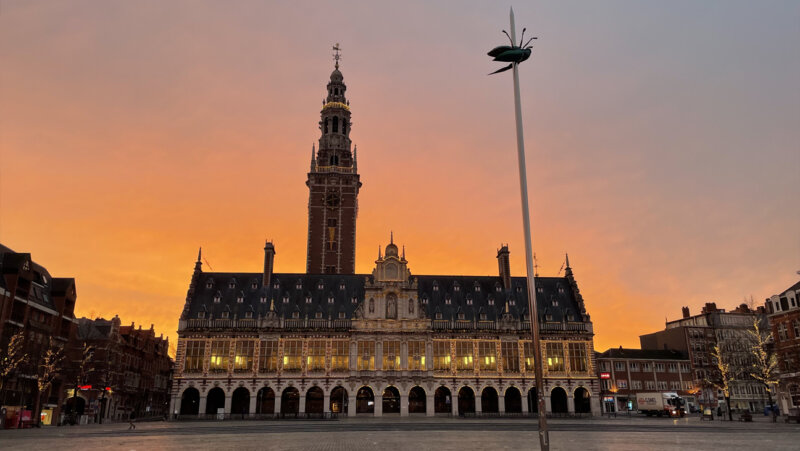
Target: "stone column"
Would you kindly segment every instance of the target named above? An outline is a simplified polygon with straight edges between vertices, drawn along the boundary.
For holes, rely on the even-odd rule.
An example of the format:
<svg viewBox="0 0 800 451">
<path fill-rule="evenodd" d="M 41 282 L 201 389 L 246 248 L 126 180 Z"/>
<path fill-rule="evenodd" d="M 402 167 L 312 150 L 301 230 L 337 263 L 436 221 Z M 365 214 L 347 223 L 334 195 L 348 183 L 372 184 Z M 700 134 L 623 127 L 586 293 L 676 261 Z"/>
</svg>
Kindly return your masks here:
<svg viewBox="0 0 800 451">
<path fill-rule="evenodd" d="M 281 404 L 282 398 L 281 393 L 276 393 L 274 402 L 275 414 L 278 415 L 281 413 Z"/>
<path fill-rule="evenodd" d="M 207 405 L 207 393 L 204 394 L 200 396 L 198 415 L 202 416 L 205 414 Z"/>
<path fill-rule="evenodd" d="M 299 397 L 299 413 L 301 414 L 305 413 L 306 409 L 306 397 L 305 393 L 301 393 Z"/>
<path fill-rule="evenodd" d="M 574 397 L 570 395 L 568 395 L 567 398 L 567 408 L 569 413 L 575 413 L 574 401 Z"/>
<path fill-rule="evenodd" d="M 249 413 L 250 415 L 254 415 L 256 413 L 257 395 L 258 394 L 254 395 L 251 395 L 249 399 Z"/>
<path fill-rule="evenodd" d="M 434 395 L 427 395 L 426 398 L 426 416 L 434 416 L 435 414 L 435 399 Z"/>
<path fill-rule="evenodd" d="M 181 397 L 172 397 L 170 404 L 170 409 L 168 413 L 170 418 L 174 418 L 180 411 L 181 405 Z M 106 413 L 106 418 L 109 418 L 111 400 L 107 398 Z"/>
<path fill-rule="evenodd" d="M 550 413 L 552 412 L 551 399 L 549 395 L 545 395 L 547 396 L 544 396 L 545 402 L 545 406 L 546 412 L 544 413 Z M 542 412 L 539 413 L 542 414 Z"/>
<path fill-rule="evenodd" d="M 330 393 L 328 392 L 324 394 L 323 403 L 323 412 L 325 413 L 329 413 L 331 412 L 330 407 Z"/>
<path fill-rule="evenodd" d="M 356 398 L 357 392 L 353 393 L 348 393 L 348 398 L 347 415 L 352 418 L 356 416 Z"/>
<path fill-rule="evenodd" d="M 459 413 L 458 410 L 458 392 L 456 391 L 451 391 L 451 400 L 452 416 L 457 417 Z"/>
<path fill-rule="evenodd" d="M 503 413 L 505 413 L 505 399 L 504 395 L 498 395 L 498 412 L 502 414 Z"/>
<path fill-rule="evenodd" d="M 225 414 L 230 414 L 231 410 L 232 396 L 226 394 L 225 399 L 224 406 L 224 410 Z"/>
<path fill-rule="evenodd" d="M 407 394 L 401 393 L 400 398 L 401 407 L 400 412 L 401 417 L 404 417 L 409 415 L 408 395 Z"/>
<path fill-rule="evenodd" d="M 529 402 L 527 392 L 526 393 L 526 394 L 522 396 L 522 407 L 521 411 L 524 415 L 529 413 Z"/>
<path fill-rule="evenodd" d="M 595 416 L 602 415 L 602 410 L 601 401 L 599 396 L 591 396 L 590 399 L 590 404 L 591 408 L 592 416 Z"/>
<path fill-rule="evenodd" d="M 383 352 L 382 347 L 382 341 L 380 341 L 376 340 L 375 355 L 375 370 L 379 371 L 383 369 L 382 364 L 382 356 Z"/>
<path fill-rule="evenodd" d="M 374 416 L 378 417 L 382 416 L 382 393 L 378 394 L 375 394 L 374 399 Z"/>
<path fill-rule="evenodd" d="M 482 400 L 479 394 L 475 393 L 475 410 L 476 414 L 480 414 L 482 411 Z"/>
<path fill-rule="evenodd" d="M 400 369 L 408 369 L 408 343 L 404 341 L 402 342 L 401 343 L 401 365 Z M 402 413 L 402 409 L 401 407 L 401 411 Z"/>
</svg>

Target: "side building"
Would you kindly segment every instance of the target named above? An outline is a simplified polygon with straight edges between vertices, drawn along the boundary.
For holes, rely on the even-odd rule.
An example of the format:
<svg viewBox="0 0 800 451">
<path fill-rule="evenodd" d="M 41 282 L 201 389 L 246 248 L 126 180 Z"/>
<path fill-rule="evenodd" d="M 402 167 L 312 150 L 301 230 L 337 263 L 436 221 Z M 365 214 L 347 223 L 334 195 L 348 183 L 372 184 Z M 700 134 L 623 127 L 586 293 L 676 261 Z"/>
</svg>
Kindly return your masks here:
<svg viewBox="0 0 800 451">
<path fill-rule="evenodd" d="M 766 300 L 769 321 L 774 343 L 774 349 L 778 363 L 779 375 L 779 383 L 777 388 L 778 406 L 782 413 L 787 413 L 791 409 L 800 409 L 800 281 L 779 294 L 772 296 Z"/>
<path fill-rule="evenodd" d="M 132 323 L 122 327 L 120 317 L 116 316 L 109 320 L 80 318 L 76 338 L 71 355 L 73 361 L 80 361 L 85 349 L 92 349 L 88 365 L 91 371 L 85 371 L 82 378 L 76 373 L 73 380 L 80 381 L 76 388 L 72 386 L 67 409 L 74 407 L 76 415 L 86 416 L 87 423 L 127 419 L 133 414 L 137 418 L 165 416 L 168 411 L 170 379 L 173 362 L 168 353 L 169 348 L 168 339 L 162 335 L 156 336 L 152 324 L 148 330 Z"/>
<path fill-rule="evenodd" d="M 177 416 L 312 416 L 332 413 L 352 415 L 476 415 L 525 414 L 536 412 L 534 366 L 525 278 L 510 277 L 507 246 L 498 251 L 499 276 L 411 275 L 405 255 L 391 242 L 377 259 L 372 274 L 272 274 L 274 247 L 268 243 L 263 273 L 206 273 L 198 257 L 179 324 L 177 356 L 170 411 Z M 546 409 L 555 415 L 599 414 L 599 391 L 594 360 L 592 324 L 569 265 L 564 277 L 538 277 L 537 299 L 541 324 Z"/>
<path fill-rule="evenodd" d="M 687 355 L 679 351 L 671 350 L 654 350 L 628 349 L 620 347 L 609 349 L 597 355 L 598 374 L 602 391 L 603 412 L 607 413 L 635 411 L 639 410 L 636 399 L 637 393 L 652 392 L 666 392 L 675 393 L 686 401 L 686 411 L 695 411 L 698 407 L 696 396 L 698 392 L 692 373 L 690 361 Z"/>
<path fill-rule="evenodd" d="M 37 377 L 42 359 L 50 346 L 63 350 L 74 335 L 77 320 L 74 315 L 76 296 L 75 280 L 71 278 L 53 278 L 47 269 L 33 261 L 30 253 L 16 252 L 0 244 L 0 348 L 5 352 L 13 336 L 21 332 L 24 337 L 23 351 L 28 356 L 27 361 L 4 378 L 0 392 L 0 409 L 6 409 L 6 418 L 0 420 L 13 428 L 20 418 L 27 422 L 37 422 L 31 415 L 36 406 L 37 396 L 41 400 L 40 417 L 42 425 L 54 424 L 53 418 L 58 418 L 64 395 L 65 382 L 63 377 L 57 377 L 47 392 L 40 395 L 37 384 Z"/>
<path fill-rule="evenodd" d="M 724 407 L 725 401 L 721 392 L 710 387 L 707 381 L 714 378 L 718 372 L 712 353 L 715 346 L 719 346 L 723 356 L 734 368 L 737 375 L 731 387 L 730 406 L 733 410 L 763 411 L 767 403 L 767 395 L 764 385 L 749 376 L 749 369 L 753 362 L 753 357 L 750 351 L 751 339 L 748 331 L 752 330 L 755 319 L 762 320 L 766 317 L 763 307 L 753 310 L 743 303 L 729 313 L 712 303 L 706 303 L 700 314 L 691 315 L 688 307 L 682 307 L 683 318 L 667 322 L 664 330 L 640 336 L 641 349 L 653 350 L 674 349 L 686 354 L 691 361 L 695 387 L 701 387 L 696 401 L 702 407 Z"/>
</svg>

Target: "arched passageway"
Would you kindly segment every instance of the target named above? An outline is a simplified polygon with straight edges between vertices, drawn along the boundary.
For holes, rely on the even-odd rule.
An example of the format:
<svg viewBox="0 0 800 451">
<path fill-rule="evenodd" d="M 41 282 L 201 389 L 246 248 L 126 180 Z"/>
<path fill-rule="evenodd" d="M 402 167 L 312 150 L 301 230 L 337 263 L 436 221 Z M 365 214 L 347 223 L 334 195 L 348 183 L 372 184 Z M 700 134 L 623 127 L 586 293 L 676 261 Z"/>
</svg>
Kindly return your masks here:
<svg viewBox="0 0 800 451">
<path fill-rule="evenodd" d="M 199 412 L 199 404 L 200 396 L 199 392 L 196 388 L 190 387 L 183 392 L 181 399 L 181 404 L 180 415 L 197 415 Z"/>
<path fill-rule="evenodd" d="M 225 394 L 221 387 L 215 387 L 210 390 L 207 395 L 206 404 L 206 409 L 205 414 L 210 415 L 215 415 L 219 413 L 219 409 L 224 409 L 225 399 Z"/>
<path fill-rule="evenodd" d="M 485 387 L 481 394 L 481 408 L 482 412 L 487 413 L 498 413 L 499 409 L 498 402 L 498 395 L 496 390 L 492 387 Z"/>
<path fill-rule="evenodd" d="M 384 389 L 382 400 L 382 414 L 400 413 L 400 395 L 397 387 L 389 386 Z"/>
<path fill-rule="evenodd" d="M 538 408 L 537 389 L 534 387 L 529 390 L 527 395 L 528 409 L 529 413 L 538 413 Z"/>
<path fill-rule="evenodd" d="M 504 398 L 505 406 L 505 413 L 522 413 L 522 405 L 521 394 L 519 390 L 515 387 L 508 387 L 505 392 Z"/>
<path fill-rule="evenodd" d="M 365 413 L 374 413 L 374 395 L 372 390 L 370 387 L 364 386 L 359 389 L 357 393 L 356 406 L 356 414 Z"/>
<path fill-rule="evenodd" d="M 441 386 L 436 389 L 434 396 L 434 413 L 446 413 L 448 414 L 452 412 L 451 399 L 451 392 L 447 387 Z"/>
<path fill-rule="evenodd" d="M 475 398 L 474 391 L 470 387 L 464 386 L 459 390 L 458 395 L 458 414 L 462 416 L 471 413 L 475 413 Z"/>
<path fill-rule="evenodd" d="M 283 391 L 281 399 L 281 414 L 286 415 L 295 415 L 299 413 L 299 392 L 296 388 L 292 387 L 288 387 Z"/>
<path fill-rule="evenodd" d="M 591 399 L 588 390 L 583 387 L 578 387 L 574 393 L 574 404 L 576 413 L 591 413 L 591 405 L 590 401 Z"/>
<path fill-rule="evenodd" d="M 231 414 L 240 415 L 242 416 L 249 413 L 249 400 L 250 396 L 248 388 L 243 387 L 239 387 L 234 391 L 232 395 L 231 410 Z"/>
<path fill-rule="evenodd" d="M 408 398 L 408 409 L 409 413 L 426 413 L 426 395 L 424 389 L 418 386 L 415 386 L 410 390 Z"/>
<path fill-rule="evenodd" d="M 256 413 L 261 414 L 275 414 L 275 392 L 269 387 L 264 387 L 259 390 L 257 394 L 256 403 Z"/>
<path fill-rule="evenodd" d="M 560 414 L 563 413 L 568 413 L 567 392 L 561 387 L 555 387 L 551 392 L 551 409 L 552 413 Z"/>
<path fill-rule="evenodd" d="M 324 410 L 324 393 L 321 388 L 317 387 L 312 387 L 306 392 L 306 397 L 305 412 L 308 414 L 322 414 Z"/>
<path fill-rule="evenodd" d="M 348 399 L 347 393 L 345 389 L 340 386 L 336 386 L 332 391 L 330 397 L 330 412 L 339 414 L 343 413 L 347 413 Z"/>
</svg>

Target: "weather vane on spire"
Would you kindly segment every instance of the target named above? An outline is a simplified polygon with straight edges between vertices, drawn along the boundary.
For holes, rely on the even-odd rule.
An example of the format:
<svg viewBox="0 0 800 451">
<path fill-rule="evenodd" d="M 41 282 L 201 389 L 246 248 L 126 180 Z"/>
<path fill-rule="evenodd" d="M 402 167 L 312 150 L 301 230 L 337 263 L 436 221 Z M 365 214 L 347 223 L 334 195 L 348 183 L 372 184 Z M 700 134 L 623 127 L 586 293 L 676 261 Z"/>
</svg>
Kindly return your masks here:
<svg viewBox="0 0 800 451">
<path fill-rule="evenodd" d="M 340 53 L 341 48 L 339 43 L 337 43 L 331 48 L 335 52 L 333 56 L 335 61 L 335 68 L 338 69 L 339 67 L 339 61 L 341 57 L 339 51 Z"/>
</svg>

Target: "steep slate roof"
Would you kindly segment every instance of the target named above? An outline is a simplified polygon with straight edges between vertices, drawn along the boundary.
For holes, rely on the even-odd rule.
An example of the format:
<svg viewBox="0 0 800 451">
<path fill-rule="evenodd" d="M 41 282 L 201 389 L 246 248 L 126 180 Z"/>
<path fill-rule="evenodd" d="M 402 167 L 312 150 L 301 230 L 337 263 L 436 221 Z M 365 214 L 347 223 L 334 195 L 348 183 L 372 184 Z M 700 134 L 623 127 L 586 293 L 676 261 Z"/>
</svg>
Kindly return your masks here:
<svg viewBox="0 0 800 451">
<path fill-rule="evenodd" d="M 663 350 L 631 349 L 621 348 L 611 348 L 602 353 L 598 354 L 599 358 L 637 359 L 666 360 L 688 360 L 688 356 L 682 352 L 675 350 Z"/>
<path fill-rule="evenodd" d="M 24 270 L 22 269 L 24 261 L 30 261 L 29 271 L 33 274 L 32 281 L 36 283 L 31 284 L 27 300 L 52 309 L 55 309 L 51 294 L 54 280 L 46 269 L 32 260 L 30 253 L 18 253 L 3 245 L 0 245 L 0 279 L 3 279 L 2 275 L 9 274 L 18 274 Z M 6 289 L 6 281 L 2 280 L 2 286 Z"/>
<path fill-rule="evenodd" d="M 349 275 L 328 275 L 297 273 L 273 273 L 270 286 L 265 288 L 262 283 L 263 273 L 203 273 L 196 273 L 198 278 L 190 299 L 188 318 L 198 318 L 198 312 L 205 311 L 207 318 L 220 319 L 223 312 L 229 312 L 229 318 L 245 318 L 248 311 L 253 311 L 252 318 L 267 315 L 272 301 L 277 315 L 290 319 L 295 311 L 301 317 L 314 318 L 319 311 L 323 318 L 337 319 L 340 312 L 344 312 L 346 318 L 352 318 L 355 310 L 365 296 L 365 282 L 372 279 L 372 275 L 363 274 Z M 480 313 L 486 313 L 486 320 L 495 320 L 502 316 L 508 303 L 508 311 L 516 319 L 527 313 L 526 277 L 513 277 L 511 290 L 502 289 L 502 278 L 495 276 L 466 276 L 423 275 L 411 277 L 418 280 L 417 296 L 428 318 L 432 319 L 437 311 L 442 314 L 442 319 L 457 319 L 459 308 L 466 320 L 478 319 Z M 573 321 L 578 322 L 586 321 L 568 279 L 564 277 L 541 277 L 537 279 L 539 317 L 544 321 L 549 314 L 551 322 Z"/>
</svg>

